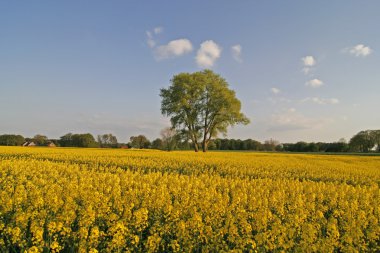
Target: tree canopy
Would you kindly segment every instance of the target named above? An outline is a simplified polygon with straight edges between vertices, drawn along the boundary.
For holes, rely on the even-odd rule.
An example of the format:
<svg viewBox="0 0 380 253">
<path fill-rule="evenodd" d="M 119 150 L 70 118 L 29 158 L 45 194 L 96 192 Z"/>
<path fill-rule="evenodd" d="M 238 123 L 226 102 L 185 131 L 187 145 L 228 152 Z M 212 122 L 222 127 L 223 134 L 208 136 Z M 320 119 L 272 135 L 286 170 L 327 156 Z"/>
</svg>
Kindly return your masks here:
<svg viewBox="0 0 380 253">
<path fill-rule="evenodd" d="M 75 134 L 69 133 L 59 138 L 61 139 L 59 141 L 59 142 L 62 147 L 98 147 L 98 143 L 96 142 L 94 138 L 90 133 L 82 134 Z"/>
<path fill-rule="evenodd" d="M 130 144 L 133 148 L 137 148 L 141 149 L 145 148 L 149 148 L 151 143 L 150 142 L 146 136 L 142 135 L 137 135 L 139 136 L 131 136 L 130 139 Z"/>
<path fill-rule="evenodd" d="M 248 124 L 249 120 L 241 111 L 241 102 L 237 99 L 234 91 L 230 89 L 228 84 L 224 78 L 210 70 L 199 71 L 201 72 L 187 73 L 181 73 L 174 76 L 171 81 L 171 85 L 167 89 L 161 88 L 160 95 L 162 99 L 161 106 L 161 110 L 162 114 L 170 117 L 173 128 L 181 129 L 182 133 L 187 135 L 192 142 L 194 149 L 197 152 L 201 146 L 204 152 L 206 151 L 211 138 L 216 137 L 219 133 L 226 135 L 228 127 L 238 124 Z"/>
<path fill-rule="evenodd" d="M 18 146 L 22 145 L 25 141 L 25 139 L 24 137 L 20 135 L 10 134 L 3 134 L 5 135 L 0 135 L 0 145 L 9 146 Z"/>
<path fill-rule="evenodd" d="M 117 147 L 118 142 L 116 136 L 115 136 L 110 133 L 108 134 L 98 135 L 98 143 L 100 146 L 101 147 L 110 147 L 114 148 Z"/>
</svg>

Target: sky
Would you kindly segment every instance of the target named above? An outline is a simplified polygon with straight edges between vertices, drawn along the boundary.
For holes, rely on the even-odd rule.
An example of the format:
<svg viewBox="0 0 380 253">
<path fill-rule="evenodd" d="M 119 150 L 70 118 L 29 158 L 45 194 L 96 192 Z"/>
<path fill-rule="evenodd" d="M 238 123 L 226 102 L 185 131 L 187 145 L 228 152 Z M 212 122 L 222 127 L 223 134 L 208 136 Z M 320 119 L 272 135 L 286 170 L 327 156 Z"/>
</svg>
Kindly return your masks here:
<svg viewBox="0 0 380 253">
<path fill-rule="evenodd" d="M 143 134 L 152 139 L 158 137 L 161 129 L 170 125 L 169 119 L 161 115 L 159 89 L 169 87 L 172 76 L 182 72 L 194 72 L 208 68 L 225 78 L 242 103 L 242 111 L 252 122 L 246 126 L 235 126 L 229 130 L 227 138 L 254 139 L 262 141 L 272 138 L 284 142 L 309 141 L 337 141 L 341 138 L 348 140 L 358 131 L 368 129 L 380 129 L 380 70 L 380 14 L 380 1 L 179 1 L 0 1 L 0 134 L 20 134 L 26 137 L 42 134 L 55 139 L 69 132 L 98 134 L 111 133 L 117 136 L 119 142 L 128 142 L 130 136 Z"/>
</svg>

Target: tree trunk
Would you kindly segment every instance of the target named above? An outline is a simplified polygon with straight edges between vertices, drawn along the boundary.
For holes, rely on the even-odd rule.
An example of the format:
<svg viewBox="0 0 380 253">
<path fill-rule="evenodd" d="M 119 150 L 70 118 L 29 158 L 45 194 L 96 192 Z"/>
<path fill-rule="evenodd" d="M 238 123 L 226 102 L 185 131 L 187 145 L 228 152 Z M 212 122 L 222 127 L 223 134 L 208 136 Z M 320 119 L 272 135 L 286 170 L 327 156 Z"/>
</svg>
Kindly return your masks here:
<svg viewBox="0 0 380 253">
<path fill-rule="evenodd" d="M 196 143 L 194 143 L 194 151 L 197 152 L 199 151 L 198 144 Z"/>
<path fill-rule="evenodd" d="M 206 152 L 207 150 L 207 146 L 206 142 L 203 142 L 202 146 L 203 152 Z"/>
</svg>

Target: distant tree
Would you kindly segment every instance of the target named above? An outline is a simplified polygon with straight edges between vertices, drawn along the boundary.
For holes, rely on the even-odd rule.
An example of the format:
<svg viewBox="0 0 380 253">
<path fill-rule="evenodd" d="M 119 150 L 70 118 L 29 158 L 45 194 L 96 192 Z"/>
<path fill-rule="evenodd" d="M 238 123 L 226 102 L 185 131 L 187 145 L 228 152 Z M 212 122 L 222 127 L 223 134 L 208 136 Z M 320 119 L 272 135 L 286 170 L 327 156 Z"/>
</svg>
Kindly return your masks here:
<svg viewBox="0 0 380 253">
<path fill-rule="evenodd" d="M 376 146 L 376 151 L 379 152 L 380 152 L 380 130 L 372 130 L 370 134 L 371 134 L 371 137 Z"/>
<path fill-rule="evenodd" d="M 98 143 L 95 141 L 94 136 L 89 133 L 85 133 L 87 134 L 76 134 L 72 135 L 72 143 L 73 143 L 75 147 L 82 147 L 91 148 L 98 147 Z"/>
<path fill-rule="evenodd" d="M 69 147 L 73 146 L 72 141 L 72 135 L 74 134 L 70 133 L 69 133 L 65 134 L 66 135 L 60 137 L 59 142 L 60 146 L 65 147 Z"/>
<path fill-rule="evenodd" d="M 317 144 L 313 142 L 311 142 L 311 144 L 310 142 L 306 148 L 306 152 L 317 152 L 319 151 L 319 147 L 318 144 Z"/>
<path fill-rule="evenodd" d="M 221 139 L 220 150 L 229 150 L 231 145 L 230 144 L 230 140 L 226 139 Z"/>
<path fill-rule="evenodd" d="M 117 147 L 117 143 L 118 144 L 116 136 L 115 136 L 111 134 L 104 134 L 102 135 L 98 135 L 98 142 L 101 148 L 102 147 L 110 147 L 114 148 Z"/>
<path fill-rule="evenodd" d="M 164 145 L 162 139 L 158 138 L 156 138 L 156 139 L 152 141 L 151 148 L 156 149 L 164 149 Z"/>
<path fill-rule="evenodd" d="M 346 139 L 344 138 L 340 138 L 338 141 L 338 143 L 347 143 Z"/>
<path fill-rule="evenodd" d="M 137 135 L 139 136 L 134 136 L 130 137 L 130 144 L 132 147 L 141 149 L 145 148 L 149 148 L 150 144 L 150 141 L 143 135 Z"/>
<path fill-rule="evenodd" d="M 355 135 L 350 139 L 349 146 L 352 151 L 361 152 L 369 152 L 375 145 L 376 144 L 372 134 L 371 135 L 371 130 L 367 130 L 365 131 L 361 131 Z"/>
<path fill-rule="evenodd" d="M 268 140 L 267 139 L 264 143 L 264 149 L 267 151 L 275 151 L 277 146 L 280 145 L 280 142 L 276 140 L 272 139 Z"/>
<path fill-rule="evenodd" d="M 22 136 L 20 135 L 6 134 L 4 135 L 0 135 L 0 145 L 3 146 L 20 146 L 25 142 L 25 138 Z"/>
<path fill-rule="evenodd" d="M 59 138 L 61 139 L 59 141 L 60 146 L 65 147 L 81 147 L 92 148 L 97 147 L 99 146 L 92 135 L 90 133 L 82 134 L 75 134 L 69 133 Z"/>
<path fill-rule="evenodd" d="M 220 150 L 221 145 L 221 141 L 219 138 L 214 140 L 215 148 L 216 150 Z"/>
<path fill-rule="evenodd" d="M 190 73 L 182 73 L 175 75 L 171 81 L 171 86 L 167 89 L 161 89 L 160 94 L 162 98 L 161 107 L 162 114 L 170 117 L 173 128 L 179 128 L 186 132 L 193 144 L 196 153 L 201 146 L 205 153 L 211 138 L 216 137 L 219 133 L 226 134 L 228 127 L 237 124 L 249 124 L 248 118 L 240 112 L 241 108 L 241 103 L 236 97 L 235 92 L 228 87 L 228 83 L 220 76 L 209 70 L 205 70 L 200 72 Z"/>
<path fill-rule="evenodd" d="M 327 152 L 347 152 L 349 149 L 349 145 L 347 143 L 343 142 L 336 142 L 332 143 L 327 143 L 326 147 L 324 151 Z"/>
<path fill-rule="evenodd" d="M 168 151 L 172 150 L 176 148 L 177 140 L 178 140 L 177 135 L 177 133 L 175 129 L 168 127 L 166 127 L 160 131 L 161 138 L 163 143 L 164 149 Z"/>
<path fill-rule="evenodd" d="M 210 140 L 209 144 L 208 145 L 208 149 L 211 150 L 217 150 L 216 141 L 217 140 Z"/>
<path fill-rule="evenodd" d="M 295 151 L 298 152 L 307 152 L 308 150 L 308 143 L 303 141 L 299 141 L 301 142 L 297 142 L 295 145 Z"/>
<path fill-rule="evenodd" d="M 250 150 L 254 150 L 256 151 L 263 150 L 263 146 L 261 142 L 255 140 L 249 139 L 245 140 L 246 143 L 247 141 L 247 149 Z"/>
<path fill-rule="evenodd" d="M 48 142 L 48 137 L 44 135 L 38 134 L 36 135 L 32 138 L 32 139 L 34 143 L 38 146 L 46 146 Z"/>
</svg>

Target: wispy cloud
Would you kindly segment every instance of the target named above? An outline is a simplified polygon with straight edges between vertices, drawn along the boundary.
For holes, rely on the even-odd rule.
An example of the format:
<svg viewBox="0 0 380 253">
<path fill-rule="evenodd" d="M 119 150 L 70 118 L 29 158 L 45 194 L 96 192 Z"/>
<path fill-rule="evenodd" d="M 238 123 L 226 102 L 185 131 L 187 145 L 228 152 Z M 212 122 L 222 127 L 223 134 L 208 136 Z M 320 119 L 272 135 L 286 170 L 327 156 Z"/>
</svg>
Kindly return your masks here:
<svg viewBox="0 0 380 253">
<path fill-rule="evenodd" d="M 241 53 L 242 55 L 242 48 L 240 44 L 238 44 L 231 47 L 231 49 L 233 58 L 238 62 L 242 62 Z"/>
<path fill-rule="evenodd" d="M 153 30 L 155 34 L 159 34 L 163 32 L 163 27 L 155 27 Z"/>
<path fill-rule="evenodd" d="M 147 43 L 150 48 L 152 48 L 156 46 L 156 42 L 154 36 L 155 35 L 157 35 L 163 32 L 163 27 L 156 27 L 151 31 L 146 31 L 147 39 Z"/>
<path fill-rule="evenodd" d="M 153 37 L 152 32 L 148 31 L 146 32 L 147 38 L 147 43 L 150 48 L 153 48 L 156 44 L 156 43 Z"/>
<path fill-rule="evenodd" d="M 280 89 L 273 87 L 272 89 L 271 87 L 271 92 L 274 94 L 278 94 L 282 91 Z"/>
<path fill-rule="evenodd" d="M 168 43 L 169 44 L 158 46 L 155 51 L 156 58 L 159 60 L 176 57 L 186 54 L 192 51 L 193 49 L 192 43 L 187 39 L 176 39 L 178 40 L 173 40 Z"/>
<path fill-rule="evenodd" d="M 321 105 L 328 105 L 328 104 L 332 105 L 339 104 L 339 99 L 335 98 L 326 98 L 312 97 L 308 97 L 306 98 L 301 100 L 302 103 L 306 102 L 310 102 L 315 103 Z"/>
<path fill-rule="evenodd" d="M 218 44 L 211 40 L 207 40 L 202 43 L 199 50 L 198 51 L 196 57 L 196 61 L 198 65 L 198 66 L 206 68 L 212 67 L 217 59 L 220 58 L 222 50 L 220 46 Z"/>
<path fill-rule="evenodd" d="M 322 81 L 318 79 L 313 79 L 308 81 L 304 84 L 307 86 L 314 88 L 318 88 L 322 86 L 323 85 L 324 85 L 323 81 Z"/>
<path fill-rule="evenodd" d="M 311 71 L 312 67 L 316 65 L 316 61 L 314 57 L 312 56 L 305 56 L 307 57 L 303 57 L 301 60 L 303 63 L 303 67 L 302 71 L 306 74 L 307 74 Z"/>
<path fill-rule="evenodd" d="M 293 108 L 285 109 L 277 113 L 272 114 L 270 119 L 269 126 L 269 131 L 276 131 L 280 132 L 293 131 L 311 129 L 315 129 L 322 128 L 331 122 L 333 120 L 326 118 L 310 118 L 298 112 Z"/>
<path fill-rule="evenodd" d="M 351 47 L 343 49 L 343 53 L 344 52 L 348 53 L 357 57 L 365 57 L 369 55 L 373 52 L 373 48 L 372 50 L 369 46 L 366 46 L 362 44 L 358 44 L 358 45 Z"/>
</svg>

